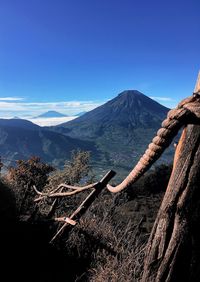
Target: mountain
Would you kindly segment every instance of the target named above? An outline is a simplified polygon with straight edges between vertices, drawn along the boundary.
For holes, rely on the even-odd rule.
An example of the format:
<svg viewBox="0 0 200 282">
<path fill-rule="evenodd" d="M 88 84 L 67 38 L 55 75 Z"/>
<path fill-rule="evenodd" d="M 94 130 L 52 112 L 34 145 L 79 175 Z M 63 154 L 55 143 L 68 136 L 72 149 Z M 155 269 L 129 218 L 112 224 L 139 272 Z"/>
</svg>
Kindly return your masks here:
<svg viewBox="0 0 200 282">
<path fill-rule="evenodd" d="M 126 174 L 144 152 L 148 144 L 149 144 L 159 128 L 169 109 L 163 106 L 136 90 L 128 90 L 121 93 L 116 97 L 103 105 L 71 121 L 56 126 L 48 127 L 41 127 L 29 121 L 21 119 L 0 119 L 0 155 L 10 159 L 26 159 L 33 155 L 40 156 L 44 161 L 52 163 L 55 165 L 63 165 L 65 160 L 69 159 L 72 150 L 80 149 L 92 152 L 92 164 L 96 175 L 104 174 L 106 170 L 113 169 L 122 175 Z M 170 148 L 162 157 L 161 162 L 168 162 L 172 160 L 172 156 L 174 152 L 174 148 Z"/>
<path fill-rule="evenodd" d="M 76 116 L 78 116 L 79 117 L 85 114 L 86 113 L 88 112 L 84 111 L 82 112 L 81 112 L 77 114 L 73 115 Z"/>
<path fill-rule="evenodd" d="M 126 90 L 113 99 L 101 106 L 91 111 L 84 114 L 84 115 L 66 123 L 61 124 L 55 127 L 54 130 L 61 133 L 74 138 L 95 142 L 100 156 L 100 161 L 98 160 L 100 166 L 112 168 L 118 166 L 126 170 L 133 166 L 141 155 L 145 151 L 146 147 L 150 142 L 159 128 L 169 109 L 165 107 L 136 90 Z M 163 161 L 168 161 L 170 158 L 170 153 L 168 153 L 164 156 Z"/>
<path fill-rule="evenodd" d="M 3 129 L 1 128 L 6 128 L 10 129 L 10 128 L 14 129 L 12 128 L 17 128 L 25 130 L 27 129 L 28 130 L 38 130 L 40 127 L 37 125 L 27 120 L 17 118 L 13 118 L 11 119 L 0 119 L 0 128 Z"/>
<path fill-rule="evenodd" d="M 159 125 L 162 120 L 166 115 L 169 109 L 165 107 L 148 97 L 138 91 L 134 90 L 128 90 L 121 93 L 115 98 L 109 101 L 103 105 L 91 111 L 86 113 L 82 116 L 74 120 L 59 125 L 56 127 L 62 127 L 68 129 L 71 135 L 86 136 L 94 137 L 98 137 L 104 133 L 104 130 L 111 126 L 115 128 L 119 126 L 123 128 L 133 129 L 140 128 L 152 128 Z"/>
<path fill-rule="evenodd" d="M 15 116 L 11 119 L 21 119 L 17 116 Z"/>
<path fill-rule="evenodd" d="M 95 149 L 92 142 L 76 140 L 76 139 L 54 132 L 45 129 L 29 121 L 21 119 L 0 119 L 0 156 L 9 159 L 25 159 L 29 158 L 34 155 L 40 157 L 43 161 L 51 163 L 56 166 L 62 166 L 66 160 L 69 160 L 71 153 L 71 151 L 79 149 L 83 150 L 87 150 L 93 151 L 96 155 Z"/>
<path fill-rule="evenodd" d="M 63 117 L 67 117 L 68 115 L 63 114 L 56 111 L 48 111 L 34 118 L 52 118 Z"/>
</svg>

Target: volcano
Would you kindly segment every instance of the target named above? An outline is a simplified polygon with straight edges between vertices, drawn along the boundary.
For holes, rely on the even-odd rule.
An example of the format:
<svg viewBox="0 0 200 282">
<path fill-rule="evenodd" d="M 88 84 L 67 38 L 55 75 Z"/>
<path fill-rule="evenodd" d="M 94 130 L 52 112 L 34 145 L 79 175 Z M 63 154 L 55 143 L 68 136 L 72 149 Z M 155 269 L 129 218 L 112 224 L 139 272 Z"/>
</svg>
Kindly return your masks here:
<svg viewBox="0 0 200 282">
<path fill-rule="evenodd" d="M 147 145 L 149 144 L 159 128 L 169 109 L 136 90 L 125 90 L 113 99 L 93 110 L 84 114 L 84 115 L 66 123 L 61 124 L 55 127 L 54 130 L 71 137 L 83 140 L 87 140 L 95 142 L 97 149 L 101 155 L 100 166 L 117 166 L 127 168 L 132 167 L 143 153 Z M 163 162 L 171 160 L 171 153 L 164 154 Z"/>
</svg>

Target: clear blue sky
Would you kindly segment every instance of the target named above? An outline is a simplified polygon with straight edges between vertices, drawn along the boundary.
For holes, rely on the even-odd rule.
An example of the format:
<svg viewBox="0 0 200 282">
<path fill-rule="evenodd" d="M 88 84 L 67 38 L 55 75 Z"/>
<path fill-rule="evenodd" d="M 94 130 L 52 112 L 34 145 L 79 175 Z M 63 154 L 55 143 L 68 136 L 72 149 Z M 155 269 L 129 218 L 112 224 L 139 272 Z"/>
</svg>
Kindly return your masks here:
<svg viewBox="0 0 200 282">
<path fill-rule="evenodd" d="M 88 109 L 112 98 L 125 89 L 136 89 L 151 97 L 156 97 L 157 101 L 170 107 L 174 106 L 179 100 L 191 94 L 200 68 L 200 23 L 199 19 L 200 5 L 200 0 L 67 0 L 0 0 L 0 112 L 12 112 L 11 105 L 15 111 L 25 112 L 25 106 L 32 112 L 35 104 L 35 111 L 41 111 L 51 105 L 52 108 L 63 111 L 67 110 L 72 102 L 74 111 L 85 110 L 88 106 L 76 108 L 74 101 L 79 105 L 90 105 Z M 67 102 L 66 107 L 63 102 Z"/>
</svg>

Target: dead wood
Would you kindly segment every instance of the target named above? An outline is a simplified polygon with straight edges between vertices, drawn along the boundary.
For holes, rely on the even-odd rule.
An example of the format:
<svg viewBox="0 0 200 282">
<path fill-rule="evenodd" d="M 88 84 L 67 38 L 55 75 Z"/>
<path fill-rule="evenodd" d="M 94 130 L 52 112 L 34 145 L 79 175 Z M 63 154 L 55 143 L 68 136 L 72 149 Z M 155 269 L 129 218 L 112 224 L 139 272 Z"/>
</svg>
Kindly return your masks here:
<svg viewBox="0 0 200 282">
<path fill-rule="evenodd" d="M 181 139 L 181 143 L 178 144 L 179 148 L 176 158 L 176 162 L 167 189 L 148 242 L 145 260 L 144 270 L 142 282 L 163 281 L 174 281 L 188 282 L 200 281 L 200 220 L 200 132 L 200 125 L 188 125 L 185 130 Z"/>
</svg>

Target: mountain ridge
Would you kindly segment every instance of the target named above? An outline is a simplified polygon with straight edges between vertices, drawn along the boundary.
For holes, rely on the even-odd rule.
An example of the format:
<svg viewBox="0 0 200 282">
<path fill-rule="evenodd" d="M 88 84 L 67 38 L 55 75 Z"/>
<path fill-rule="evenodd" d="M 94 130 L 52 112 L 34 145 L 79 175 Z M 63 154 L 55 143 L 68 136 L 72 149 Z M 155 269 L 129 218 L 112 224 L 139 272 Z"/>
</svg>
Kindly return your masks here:
<svg viewBox="0 0 200 282">
<path fill-rule="evenodd" d="M 70 159 L 71 152 L 78 149 L 95 152 L 96 150 L 92 142 L 83 141 L 73 138 L 48 130 L 33 123 L 29 121 L 21 119 L 0 119 L 0 155 L 9 159 L 27 159 L 34 155 L 39 157 L 46 162 L 53 164 L 57 167 L 61 167 L 64 165 L 65 161 Z"/>
</svg>

